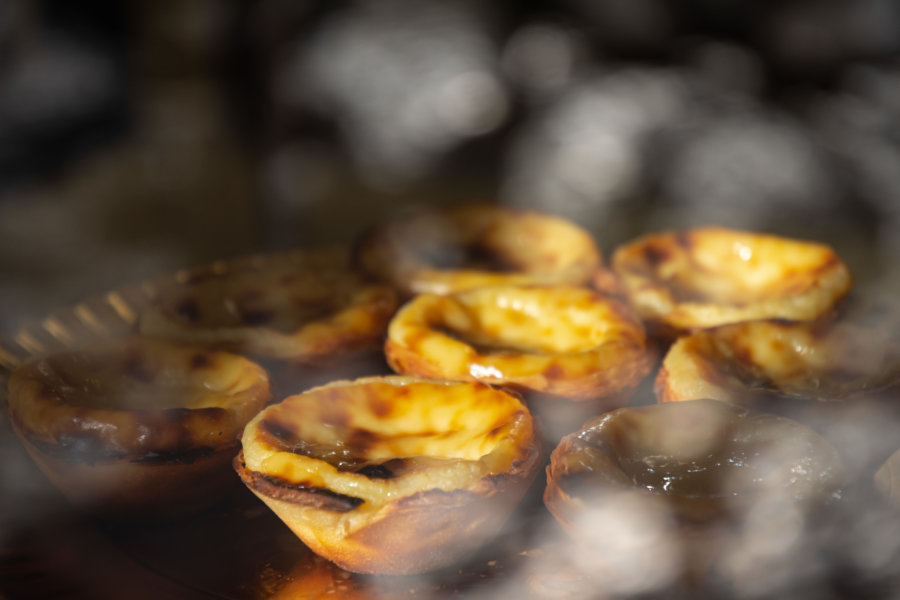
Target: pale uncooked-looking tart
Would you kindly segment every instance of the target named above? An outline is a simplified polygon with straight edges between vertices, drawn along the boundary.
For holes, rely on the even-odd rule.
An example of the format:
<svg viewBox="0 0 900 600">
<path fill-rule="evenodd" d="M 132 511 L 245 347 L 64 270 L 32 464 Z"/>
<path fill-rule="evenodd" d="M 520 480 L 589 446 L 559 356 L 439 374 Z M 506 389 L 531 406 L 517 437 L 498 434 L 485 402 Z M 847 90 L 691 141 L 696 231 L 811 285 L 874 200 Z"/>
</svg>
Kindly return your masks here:
<svg viewBox="0 0 900 600">
<path fill-rule="evenodd" d="M 106 514 L 179 514 L 216 501 L 218 494 L 232 484 L 231 462 L 238 449 L 243 426 L 271 400 L 267 373 L 254 362 L 234 354 L 134 336 L 61 352 L 27 362 L 12 373 L 8 386 L 8 407 L 11 424 L 36 464 L 67 498 L 79 507 Z"/>
<path fill-rule="evenodd" d="M 771 318 L 798 320 L 814 320 L 826 316 L 852 287 L 852 279 L 848 267 L 829 246 L 813 242 L 719 227 L 703 227 L 694 229 L 646 235 L 619 247 L 613 253 L 611 265 L 630 303 L 639 316 L 667 336 L 732 322 Z"/>
<path fill-rule="evenodd" d="M 349 571 L 393 574 L 421 572 L 451 565 L 496 534 L 529 486 L 538 468 L 539 449 L 530 413 L 516 395 L 478 383 L 455 383 L 398 376 L 388 376 L 333 382 L 290 397 L 265 409 L 247 425 L 242 439 L 243 449 L 233 464 L 246 485 L 312 550 Z"/>
<path fill-rule="evenodd" d="M 602 263 L 602 256 L 590 234 L 574 223 L 557 216 L 535 211 L 480 203 L 467 203 L 421 210 L 380 224 L 361 237 L 355 252 L 357 262 L 362 269 L 381 280 L 389 282 L 407 296 L 423 293 L 443 294 L 489 284 L 566 284 L 581 285 L 589 283 Z"/>
<path fill-rule="evenodd" d="M 207 344 L 259 358 L 299 363 L 327 363 L 335 359 L 380 346 L 389 320 L 397 306 L 396 293 L 388 285 L 369 282 L 350 265 L 349 248 L 331 247 L 302 250 L 213 263 L 206 267 L 182 271 L 171 279 L 159 282 L 155 297 L 140 315 L 139 328 L 143 334 L 186 342 Z"/>
</svg>

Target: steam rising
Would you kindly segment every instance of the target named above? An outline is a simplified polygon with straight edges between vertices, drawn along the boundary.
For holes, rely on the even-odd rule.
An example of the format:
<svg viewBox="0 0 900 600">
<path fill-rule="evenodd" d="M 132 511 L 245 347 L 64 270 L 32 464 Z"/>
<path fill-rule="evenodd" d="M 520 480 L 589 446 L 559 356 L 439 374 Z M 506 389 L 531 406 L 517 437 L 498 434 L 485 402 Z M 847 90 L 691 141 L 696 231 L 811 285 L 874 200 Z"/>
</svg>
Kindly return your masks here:
<svg viewBox="0 0 900 600">
<path fill-rule="evenodd" d="M 412 2 L 405 0 L 385 2 L 364 2 L 326 22 L 308 46 L 298 47 L 292 62 L 280 83 L 284 103 L 306 105 L 336 117 L 360 170 L 375 181 L 412 178 L 426 174 L 445 153 L 468 138 L 490 132 L 499 126 L 506 117 L 509 99 L 492 63 L 492 48 L 478 16 L 461 3 Z"/>
<path fill-rule="evenodd" d="M 23 187 L 0 186 L 0 334 L 86 296 L 200 261 L 238 254 L 273 243 L 303 245 L 385 212 L 390 203 L 429 203 L 440 192 L 454 195 L 475 179 L 485 198 L 568 216 L 594 233 L 605 252 L 635 234 L 657 229 L 713 222 L 782 232 L 834 244 L 853 270 L 859 291 L 883 291 L 895 304 L 900 285 L 900 65 L 895 57 L 900 9 L 885 0 L 829 3 L 824 12 L 803 1 L 767 9 L 740 3 L 735 15 L 759 28 L 729 41 L 724 33 L 740 27 L 719 13 L 719 30 L 683 37 L 663 2 L 565 2 L 560 20 L 521 9 L 500 28 L 476 2 L 393 1 L 344 3 L 321 13 L 314 27 L 268 48 L 272 24 L 256 39 L 255 74 L 264 80 L 252 133 L 263 139 L 256 148 L 241 145 L 211 72 L 213 35 L 181 42 L 160 33 L 174 19 L 137 19 L 150 46 L 137 53 L 134 123 L 116 142 L 94 148 Z M 832 599 L 900 596 L 900 497 L 876 491 L 871 477 L 900 446 L 900 413 L 896 385 L 851 402 L 786 411 L 823 434 L 842 453 L 846 486 L 815 512 L 774 488 L 750 503 L 736 526 L 685 527 L 660 498 L 637 491 L 597 494 L 579 518 L 580 543 L 565 533 L 535 497 L 528 500 L 504 537 L 476 557 L 500 561 L 500 577 L 471 575 L 472 566 L 410 580 L 365 582 L 377 597 L 447 598 L 455 594 L 442 585 L 464 571 L 468 598 L 614 598 L 618 600 L 683 597 Z M 0 175 L 13 178 L 19 147 L 59 128 L 110 109 L 118 74 L 99 48 L 60 37 L 39 44 L 37 17 L 24 10 L 0 8 L 0 41 L 13 50 L 0 68 Z M 53 493 L 6 430 L 0 437 L 5 463 L 0 472 L 0 546 L 58 509 Z M 301 126 L 313 119 L 335 139 L 310 140 Z M 491 160 L 486 166 L 467 152 L 476 141 L 489 144 Z M 900 468 L 888 465 L 881 474 L 899 490 Z M 631 403 L 652 403 L 651 390 L 643 389 Z M 357 580 L 342 572 L 336 585 L 352 587 Z M 772 443 L 768 459 L 777 465 L 781 448 Z M 758 482 L 736 481 L 726 487 L 739 490 Z M 889 341 L 900 343 L 895 329 L 884 329 Z"/>
</svg>

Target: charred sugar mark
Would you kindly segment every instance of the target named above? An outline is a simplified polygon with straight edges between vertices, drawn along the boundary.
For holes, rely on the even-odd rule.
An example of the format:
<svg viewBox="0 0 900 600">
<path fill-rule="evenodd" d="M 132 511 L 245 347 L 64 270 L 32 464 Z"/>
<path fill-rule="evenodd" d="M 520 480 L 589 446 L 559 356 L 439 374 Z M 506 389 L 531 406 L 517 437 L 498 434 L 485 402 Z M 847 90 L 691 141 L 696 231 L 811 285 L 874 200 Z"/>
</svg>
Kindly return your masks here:
<svg viewBox="0 0 900 600">
<path fill-rule="evenodd" d="M 557 362 L 552 362 L 544 369 L 543 374 L 548 380 L 563 380 L 566 376 L 566 372 L 563 366 Z"/>
<path fill-rule="evenodd" d="M 487 435 L 487 438 L 491 439 L 498 438 L 505 434 L 507 428 L 503 425 L 497 425 L 490 430 Z"/>
<path fill-rule="evenodd" d="M 357 473 L 365 476 L 370 479 L 391 479 L 397 477 L 397 471 L 402 469 L 405 463 L 405 459 L 393 459 L 384 463 L 378 464 L 369 464 L 355 471 Z"/>
<path fill-rule="evenodd" d="M 651 267 L 655 267 L 669 259 L 672 253 L 663 245 L 650 242 L 643 246 L 641 250 L 644 261 Z"/>
<path fill-rule="evenodd" d="M 259 426 L 262 431 L 283 444 L 290 444 L 296 437 L 296 433 L 282 423 L 270 418 L 261 421 Z"/>
<path fill-rule="evenodd" d="M 504 249 L 499 247 L 495 248 L 490 247 L 486 242 L 481 242 L 469 245 L 464 248 L 464 253 L 465 257 L 464 266 L 490 272 L 507 272 L 515 270 L 520 266 L 515 263 L 515 257 L 509 252 L 503 252 Z"/>
<path fill-rule="evenodd" d="M 329 489 L 310 485 L 300 482 L 292 482 L 276 477 L 256 472 L 249 471 L 244 467 L 239 469 L 239 473 L 244 481 L 252 488 L 272 498 L 312 507 L 323 510 L 328 510 L 336 512 L 348 512 L 355 509 L 364 503 L 364 499 L 335 492 Z"/>
<path fill-rule="evenodd" d="M 365 455 L 372 446 L 382 437 L 366 429 L 357 428 L 348 432 L 347 437 L 347 447 L 353 455 Z"/>
<path fill-rule="evenodd" d="M 208 368 L 212 366 L 212 359 L 210 353 L 199 352 L 192 355 L 189 362 L 189 370 L 198 370 Z"/>
<path fill-rule="evenodd" d="M 380 396 L 377 396 L 372 398 L 369 404 L 370 408 L 375 415 L 380 418 L 387 418 L 392 414 L 394 405 L 391 401 Z M 401 387 L 398 391 L 398 396 L 405 397 L 410 391 Z"/>
</svg>

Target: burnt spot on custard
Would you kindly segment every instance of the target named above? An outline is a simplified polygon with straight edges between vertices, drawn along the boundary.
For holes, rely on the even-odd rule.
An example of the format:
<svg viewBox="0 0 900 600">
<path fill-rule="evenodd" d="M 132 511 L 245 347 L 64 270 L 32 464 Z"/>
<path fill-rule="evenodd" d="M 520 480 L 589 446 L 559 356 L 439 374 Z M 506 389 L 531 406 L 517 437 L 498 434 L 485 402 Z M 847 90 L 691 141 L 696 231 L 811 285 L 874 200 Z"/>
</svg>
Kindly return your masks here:
<svg viewBox="0 0 900 600">
<path fill-rule="evenodd" d="M 334 467 L 339 471 L 356 473 L 371 479 L 392 479 L 400 476 L 407 472 L 413 464 L 408 458 L 398 457 L 379 462 L 372 462 L 366 458 L 367 450 L 381 437 L 371 431 L 363 429 L 355 429 L 348 432 L 345 442 L 339 445 L 327 445 L 299 439 L 294 431 L 274 420 L 262 420 L 260 424 L 260 429 L 265 437 L 265 442 L 283 451 L 324 461 Z"/>
<path fill-rule="evenodd" d="M 236 470 L 246 485 L 257 492 L 270 498 L 292 503 L 335 512 L 350 512 L 364 503 L 364 499 L 335 492 L 327 488 L 292 482 L 283 479 L 247 469 L 242 459 L 242 453 L 235 458 L 233 465 Z"/>
<path fill-rule="evenodd" d="M 191 356 L 189 363 L 189 370 L 199 370 L 209 368 L 212 364 L 211 356 L 207 353 L 198 352 Z"/>
<path fill-rule="evenodd" d="M 393 414 L 397 401 L 403 401 L 410 395 L 411 390 L 405 386 L 397 386 L 392 392 L 393 398 L 387 398 L 380 394 L 370 394 L 368 398 L 368 404 L 370 409 L 374 415 L 380 418 L 385 418 L 389 417 Z"/>
<path fill-rule="evenodd" d="M 507 256 L 483 242 L 477 241 L 467 244 L 457 240 L 451 240 L 441 244 L 422 244 L 418 249 L 421 263 L 438 270 L 476 269 L 480 271 L 501 273 L 516 269 L 517 265 Z"/>
<path fill-rule="evenodd" d="M 392 479 L 398 476 L 398 473 L 402 472 L 407 466 L 407 459 L 399 458 L 395 458 L 379 464 L 369 464 L 358 469 L 354 472 L 365 476 L 370 479 Z"/>
<path fill-rule="evenodd" d="M 668 246 L 651 242 L 641 248 L 641 253 L 644 260 L 649 267 L 654 268 L 671 259 L 672 253 Z"/>
<path fill-rule="evenodd" d="M 567 374 L 564 368 L 561 364 L 553 362 L 544 369 L 543 374 L 548 380 L 562 380 L 566 378 Z"/>
<path fill-rule="evenodd" d="M 371 447 L 380 439 L 380 436 L 368 430 L 359 428 L 355 428 L 348 432 L 346 439 L 346 445 L 352 453 L 361 455 L 366 454 Z"/>
<path fill-rule="evenodd" d="M 259 427 L 263 435 L 263 440 L 268 444 L 282 451 L 321 460 L 330 464 L 340 471 L 355 471 L 368 462 L 364 457 L 366 451 L 379 437 L 375 434 L 365 429 L 355 429 L 348 432 L 345 438 L 348 442 L 337 445 L 324 444 L 299 438 L 297 433 L 275 418 L 267 418 L 260 422 Z"/>
<path fill-rule="evenodd" d="M 260 422 L 260 429 L 280 442 L 272 445 L 283 447 L 296 438 L 296 433 L 279 421 L 272 419 L 265 419 Z"/>
</svg>

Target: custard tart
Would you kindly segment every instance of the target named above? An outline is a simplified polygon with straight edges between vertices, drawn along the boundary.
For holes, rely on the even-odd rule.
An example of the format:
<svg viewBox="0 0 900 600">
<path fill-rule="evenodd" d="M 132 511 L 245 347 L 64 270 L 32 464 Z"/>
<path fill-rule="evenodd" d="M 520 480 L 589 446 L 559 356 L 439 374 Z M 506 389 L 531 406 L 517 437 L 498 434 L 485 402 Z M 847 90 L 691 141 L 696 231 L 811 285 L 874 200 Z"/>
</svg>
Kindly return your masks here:
<svg viewBox="0 0 900 600">
<path fill-rule="evenodd" d="M 373 228 L 361 237 L 355 251 L 356 261 L 364 271 L 395 286 L 405 296 L 426 293 L 442 294 L 492 284 L 560 284 L 583 285 L 589 283 L 602 263 L 602 257 L 592 236 L 578 225 L 555 215 L 534 211 L 481 203 L 467 203 L 422 210 L 387 221 Z"/>
<path fill-rule="evenodd" d="M 642 592 L 653 592 L 648 597 L 780 597 L 783 586 L 808 580 L 808 568 L 821 569 L 829 544 L 840 543 L 834 518 L 844 506 L 845 467 L 835 449 L 822 436 L 796 421 L 765 413 L 756 413 L 714 400 L 695 400 L 687 402 L 621 408 L 585 424 L 582 429 L 565 437 L 552 453 L 543 500 L 570 542 L 560 547 L 586 586 L 581 597 L 594 595 L 599 590 L 610 590 L 609 596 L 645 597 Z"/>
<path fill-rule="evenodd" d="M 772 414 L 753 412 L 714 400 L 701 399 L 687 402 L 620 408 L 586 423 L 582 429 L 565 437 L 552 452 L 544 497 L 545 505 L 566 530 L 576 537 L 586 534 L 579 525 L 595 503 L 602 503 L 605 496 L 627 493 L 662 502 L 678 521 L 697 523 L 736 522 L 758 503 L 771 501 L 809 511 L 827 505 L 843 485 L 843 462 L 834 447 L 814 430 L 795 421 Z"/>
<path fill-rule="evenodd" d="M 398 376 L 385 376 L 333 382 L 287 398 L 263 410 L 246 427 L 242 440 L 243 448 L 233 465 L 246 485 L 313 551 L 352 572 L 395 574 L 422 572 L 451 565 L 496 534 L 530 484 L 538 469 L 539 446 L 529 411 L 516 395 L 475 382 L 456 383 Z"/>
<path fill-rule="evenodd" d="M 234 354 L 135 336 L 60 352 L 28 361 L 12 373 L 8 385 L 8 410 L 12 426 L 33 460 L 49 479 L 75 506 L 107 514 L 181 514 L 213 502 L 234 481 L 230 468 L 244 425 L 271 400 L 267 373 L 254 362 Z"/>
<path fill-rule="evenodd" d="M 271 359 L 301 364 L 322 363 L 378 347 L 381 343 L 389 320 L 397 306 L 396 292 L 387 285 L 369 282 L 350 265 L 349 248 L 335 247 L 302 250 L 213 263 L 205 267 L 186 270 L 158 283 L 154 297 L 139 317 L 139 330 L 146 335 L 186 342 L 207 344 L 260 359 Z"/>
<path fill-rule="evenodd" d="M 821 322 L 796 322 L 780 320 L 764 320 L 724 325 L 681 337 L 671 346 L 665 356 L 655 384 L 657 396 L 662 403 L 708 397 L 750 407 L 772 400 L 804 399 L 823 403 L 834 402 L 875 394 L 881 390 L 900 384 L 900 343 L 897 336 L 899 330 L 886 323 L 865 324 L 850 319 Z"/>
<path fill-rule="evenodd" d="M 851 288 L 852 280 L 848 267 L 829 246 L 813 242 L 719 227 L 705 227 L 687 230 L 646 235 L 615 249 L 610 263 L 630 303 L 639 315 L 664 337 L 732 322 L 772 318 L 799 320 L 814 320 L 826 317 Z"/>
<path fill-rule="evenodd" d="M 648 374 L 655 360 L 655 353 L 646 338 L 642 324 L 624 304 L 586 288 L 567 286 L 529 286 L 495 285 L 445 295 L 421 294 L 403 306 L 390 322 L 385 348 L 388 363 L 396 372 L 439 379 L 477 381 L 574 399 L 610 398 L 632 389 Z"/>
</svg>

